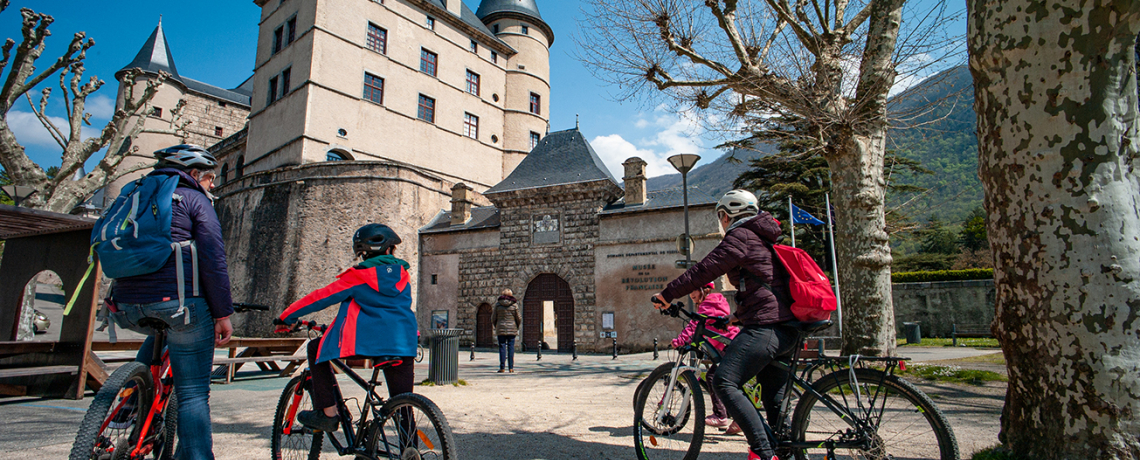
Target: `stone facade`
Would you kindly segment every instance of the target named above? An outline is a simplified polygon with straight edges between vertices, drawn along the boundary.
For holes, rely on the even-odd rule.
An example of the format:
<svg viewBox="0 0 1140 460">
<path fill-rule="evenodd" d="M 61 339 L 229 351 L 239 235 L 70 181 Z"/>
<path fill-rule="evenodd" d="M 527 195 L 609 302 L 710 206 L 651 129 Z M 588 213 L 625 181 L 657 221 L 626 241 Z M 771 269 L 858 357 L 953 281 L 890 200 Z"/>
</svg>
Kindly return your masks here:
<svg viewBox="0 0 1140 460">
<path fill-rule="evenodd" d="M 892 285 L 892 293 L 898 336 L 902 337 L 904 330 L 903 322 L 919 322 L 923 337 L 950 337 L 953 324 L 985 325 L 987 329 L 994 319 L 995 311 L 995 288 L 992 280 L 971 280 L 922 283 L 900 283 Z"/>
</svg>

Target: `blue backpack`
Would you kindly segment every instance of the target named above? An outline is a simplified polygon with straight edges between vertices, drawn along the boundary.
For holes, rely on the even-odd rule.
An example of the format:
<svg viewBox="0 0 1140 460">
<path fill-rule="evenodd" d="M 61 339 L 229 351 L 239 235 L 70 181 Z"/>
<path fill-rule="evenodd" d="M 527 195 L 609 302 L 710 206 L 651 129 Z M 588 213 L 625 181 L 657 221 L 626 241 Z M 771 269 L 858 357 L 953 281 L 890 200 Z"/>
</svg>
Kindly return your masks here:
<svg viewBox="0 0 1140 460">
<path fill-rule="evenodd" d="M 179 180 L 179 175 L 147 175 L 123 187 L 118 197 L 97 221 L 91 235 L 91 243 L 100 260 L 103 272 L 110 278 L 119 278 L 149 274 L 158 271 L 171 256 L 173 241 L 171 234 L 172 208 L 174 192 Z"/>
</svg>

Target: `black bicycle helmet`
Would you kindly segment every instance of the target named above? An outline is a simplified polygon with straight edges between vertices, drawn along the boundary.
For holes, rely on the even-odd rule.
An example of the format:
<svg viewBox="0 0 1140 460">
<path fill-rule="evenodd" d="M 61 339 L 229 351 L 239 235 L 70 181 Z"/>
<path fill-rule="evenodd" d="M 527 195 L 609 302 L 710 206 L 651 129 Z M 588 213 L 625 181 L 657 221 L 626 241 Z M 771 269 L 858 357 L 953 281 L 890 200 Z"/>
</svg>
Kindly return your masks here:
<svg viewBox="0 0 1140 460">
<path fill-rule="evenodd" d="M 182 144 L 159 150 L 154 152 L 155 157 L 160 161 L 155 168 L 173 168 L 182 170 L 195 169 L 209 170 L 214 169 L 217 165 L 217 159 L 202 147 L 194 144 Z"/>
<path fill-rule="evenodd" d="M 353 237 L 353 250 L 355 254 L 362 255 L 366 258 L 387 252 L 388 248 L 395 246 L 401 243 L 401 239 L 392 229 L 385 225 L 373 223 L 364 226 L 357 230 Z"/>
</svg>

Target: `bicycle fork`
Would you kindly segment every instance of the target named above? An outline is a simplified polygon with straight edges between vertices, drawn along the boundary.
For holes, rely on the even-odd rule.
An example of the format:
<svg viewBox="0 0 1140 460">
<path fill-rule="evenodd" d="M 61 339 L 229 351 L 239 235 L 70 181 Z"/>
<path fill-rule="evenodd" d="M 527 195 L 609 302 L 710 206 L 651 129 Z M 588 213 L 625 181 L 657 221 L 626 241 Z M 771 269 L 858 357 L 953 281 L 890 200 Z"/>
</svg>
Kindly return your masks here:
<svg viewBox="0 0 1140 460">
<path fill-rule="evenodd" d="M 681 373 L 693 369 L 683 365 L 684 355 L 680 355 L 670 374 L 669 383 L 661 400 L 658 405 L 658 409 L 655 415 L 655 421 L 658 425 L 664 423 L 664 418 L 670 414 L 670 411 L 662 411 L 662 407 L 670 407 L 675 399 L 673 394 L 677 386 L 676 384 Z M 692 389 L 688 389 L 682 392 L 681 398 L 681 405 L 677 409 L 678 416 L 686 413 L 690 399 Z"/>
</svg>

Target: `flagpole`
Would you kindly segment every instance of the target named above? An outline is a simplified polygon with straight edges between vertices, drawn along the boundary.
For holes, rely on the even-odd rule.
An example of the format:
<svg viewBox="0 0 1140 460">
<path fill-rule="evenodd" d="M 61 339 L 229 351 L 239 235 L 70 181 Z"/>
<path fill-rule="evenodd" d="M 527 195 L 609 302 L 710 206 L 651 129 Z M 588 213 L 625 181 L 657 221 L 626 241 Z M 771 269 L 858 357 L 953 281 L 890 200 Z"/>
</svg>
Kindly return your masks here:
<svg viewBox="0 0 1140 460">
<path fill-rule="evenodd" d="M 826 211 L 828 218 L 829 242 L 831 253 L 831 257 L 833 272 L 833 276 L 835 279 L 835 292 L 837 304 L 837 312 L 838 328 L 840 336 L 842 337 L 842 311 L 839 284 L 838 268 L 836 260 L 836 256 L 834 238 L 834 231 L 832 223 L 829 194 L 825 194 L 826 207 Z"/>
<path fill-rule="evenodd" d="M 788 200 L 789 204 L 789 213 L 790 225 L 789 225 L 791 236 L 792 247 L 795 248 L 796 246 L 796 241 L 794 231 L 795 218 L 793 210 L 792 198 L 789 194 Z"/>
</svg>

